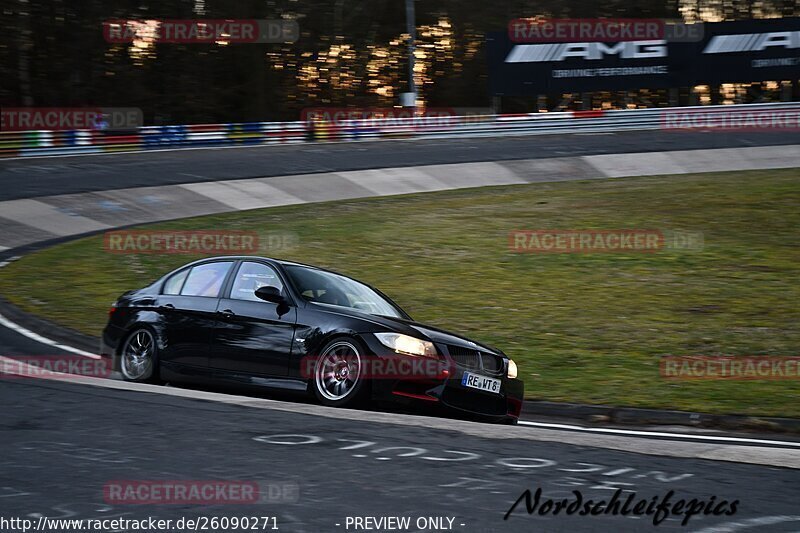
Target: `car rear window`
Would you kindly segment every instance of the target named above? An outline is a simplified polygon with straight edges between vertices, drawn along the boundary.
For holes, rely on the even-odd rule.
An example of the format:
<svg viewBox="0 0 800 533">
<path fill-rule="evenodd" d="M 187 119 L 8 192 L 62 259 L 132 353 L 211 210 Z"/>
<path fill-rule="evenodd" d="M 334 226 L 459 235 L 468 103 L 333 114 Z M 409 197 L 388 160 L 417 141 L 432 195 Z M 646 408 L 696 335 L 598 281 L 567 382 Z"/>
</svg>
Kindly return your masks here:
<svg viewBox="0 0 800 533">
<path fill-rule="evenodd" d="M 187 276 L 189 272 L 189 268 L 175 274 L 168 279 L 164 285 L 163 294 L 168 295 L 176 295 L 180 294 L 182 288 Z"/>
<path fill-rule="evenodd" d="M 186 296 L 193 296 L 216 297 L 218 296 L 232 262 L 214 262 L 196 266 L 192 268 L 180 294 Z"/>
</svg>

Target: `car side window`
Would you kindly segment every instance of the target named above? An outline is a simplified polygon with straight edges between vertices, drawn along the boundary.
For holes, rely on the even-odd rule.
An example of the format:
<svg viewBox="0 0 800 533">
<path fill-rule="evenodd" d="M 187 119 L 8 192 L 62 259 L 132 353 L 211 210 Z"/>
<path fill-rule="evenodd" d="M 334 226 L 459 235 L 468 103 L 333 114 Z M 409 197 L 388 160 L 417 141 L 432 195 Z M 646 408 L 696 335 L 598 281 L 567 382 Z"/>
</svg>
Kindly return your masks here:
<svg viewBox="0 0 800 533">
<path fill-rule="evenodd" d="M 275 270 L 266 264 L 246 261 L 241 264 L 235 278 L 231 292 L 231 298 L 240 300 L 257 301 L 261 302 L 262 300 L 255 296 L 255 291 L 262 286 L 272 286 L 278 288 L 282 293 L 284 289 L 283 283 Z"/>
<path fill-rule="evenodd" d="M 182 271 L 177 273 L 172 276 L 165 282 L 163 290 L 163 294 L 168 295 L 179 295 L 189 272 L 189 269 L 185 269 Z"/>
<path fill-rule="evenodd" d="M 228 271 L 233 263 L 231 262 L 213 262 L 196 266 L 192 268 L 184 284 L 180 294 L 186 296 L 193 296 L 216 297 L 218 296 Z"/>
</svg>

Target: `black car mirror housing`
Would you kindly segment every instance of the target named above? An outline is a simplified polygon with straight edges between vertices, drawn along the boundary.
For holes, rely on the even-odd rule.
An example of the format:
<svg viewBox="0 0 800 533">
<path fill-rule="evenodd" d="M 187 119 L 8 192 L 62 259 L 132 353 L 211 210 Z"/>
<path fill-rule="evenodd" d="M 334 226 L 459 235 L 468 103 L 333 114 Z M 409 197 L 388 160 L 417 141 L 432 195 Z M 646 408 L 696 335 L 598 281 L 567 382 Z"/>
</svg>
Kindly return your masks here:
<svg viewBox="0 0 800 533">
<path fill-rule="evenodd" d="M 273 286 L 263 286 L 256 289 L 255 294 L 259 299 L 269 302 L 277 304 L 286 304 L 287 302 L 286 298 L 282 295 L 280 290 Z"/>
</svg>

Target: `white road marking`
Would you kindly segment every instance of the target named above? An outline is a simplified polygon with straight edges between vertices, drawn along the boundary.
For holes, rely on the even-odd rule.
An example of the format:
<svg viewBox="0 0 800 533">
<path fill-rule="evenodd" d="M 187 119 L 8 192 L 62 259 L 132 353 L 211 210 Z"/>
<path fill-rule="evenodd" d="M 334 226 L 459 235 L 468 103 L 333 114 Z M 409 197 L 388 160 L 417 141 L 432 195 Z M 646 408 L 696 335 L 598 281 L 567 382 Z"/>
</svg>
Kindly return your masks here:
<svg viewBox="0 0 800 533">
<path fill-rule="evenodd" d="M 58 349 L 79 355 L 89 357 L 95 359 L 101 359 L 99 355 L 90 353 L 73 347 L 62 344 L 31 331 L 11 321 L 1 314 L 0 315 L 0 326 L 3 326 L 35 341 Z"/>
<path fill-rule="evenodd" d="M 552 429 L 562 429 L 574 431 L 641 436 L 649 436 L 696 440 L 702 440 L 722 442 L 748 443 L 759 444 L 775 444 L 785 446 L 800 448 L 800 442 L 731 437 L 676 433 L 635 430 L 628 430 L 612 428 L 588 427 L 574 425 L 550 423 L 544 423 L 525 421 L 519 421 L 519 425 Z"/>
<path fill-rule="evenodd" d="M 4 261 L 0 262 L 0 268 L 2 268 L 17 260 L 21 258 L 21 256 L 13 256 Z M 6 251 L 8 248 L 4 248 Z M 0 247 L 1 248 L 2 248 L 4 247 Z"/>
</svg>

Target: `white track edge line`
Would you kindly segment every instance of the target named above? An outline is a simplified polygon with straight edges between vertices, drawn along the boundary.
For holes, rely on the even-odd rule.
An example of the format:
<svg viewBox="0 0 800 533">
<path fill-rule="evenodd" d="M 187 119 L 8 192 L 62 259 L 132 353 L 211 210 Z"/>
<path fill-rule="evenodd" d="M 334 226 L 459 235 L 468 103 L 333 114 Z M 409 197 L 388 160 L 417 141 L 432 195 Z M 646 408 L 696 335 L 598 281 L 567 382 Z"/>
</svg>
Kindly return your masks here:
<svg viewBox="0 0 800 533">
<path fill-rule="evenodd" d="M 31 331 L 11 321 L 1 314 L 0 315 L 0 325 L 5 327 L 34 341 L 65 351 L 79 355 L 95 359 L 101 359 L 99 355 L 88 352 L 66 345 L 62 344 Z"/>
<path fill-rule="evenodd" d="M 664 432 L 636 430 L 628 430 L 612 428 L 598 428 L 564 424 L 531 422 L 527 421 L 519 421 L 518 424 L 527 426 L 545 428 L 588 432 L 617 434 L 639 436 L 649 436 L 697 440 L 695 439 L 722 442 L 748 443 L 759 444 L 774 444 L 791 447 L 800 448 L 800 442 L 759 439 L 704 435 Z"/>
</svg>

